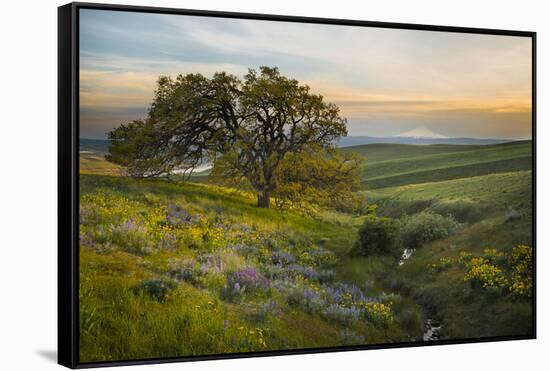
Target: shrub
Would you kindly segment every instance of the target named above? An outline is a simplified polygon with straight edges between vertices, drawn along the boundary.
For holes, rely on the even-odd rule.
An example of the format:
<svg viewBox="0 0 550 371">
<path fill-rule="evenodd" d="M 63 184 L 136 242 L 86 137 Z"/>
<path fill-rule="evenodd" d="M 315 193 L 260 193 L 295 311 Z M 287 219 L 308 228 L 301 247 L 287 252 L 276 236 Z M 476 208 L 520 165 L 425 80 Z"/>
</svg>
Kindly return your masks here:
<svg viewBox="0 0 550 371">
<path fill-rule="evenodd" d="M 202 273 L 199 268 L 200 268 L 200 264 L 194 259 L 185 259 L 171 258 L 168 263 L 169 275 L 173 278 L 177 280 L 189 282 L 196 283 L 198 278 Z"/>
<path fill-rule="evenodd" d="M 472 258 L 472 253 L 464 251 L 461 251 L 457 260 L 459 264 L 466 268 L 469 268 L 470 262 Z"/>
<path fill-rule="evenodd" d="M 237 243 L 235 244 L 228 244 L 228 246 L 227 247 L 235 252 L 248 259 L 259 258 L 261 255 L 261 253 L 257 247 L 252 245 L 248 245 L 244 243 Z"/>
<path fill-rule="evenodd" d="M 224 248 L 226 249 L 220 249 L 212 253 L 203 253 L 198 256 L 198 260 L 200 264 L 200 270 L 205 274 L 223 274 L 223 273 L 236 271 L 245 267 L 246 263 L 244 258 L 232 249 Z"/>
<path fill-rule="evenodd" d="M 144 293 L 161 302 L 166 300 L 168 293 L 176 287 L 176 283 L 170 280 L 162 279 L 151 279 L 149 280 L 143 281 L 134 287 L 133 290 L 134 294 Z"/>
<path fill-rule="evenodd" d="M 500 289 L 507 286 L 508 282 L 502 270 L 498 267 L 491 264 L 486 258 L 472 258 L 470 262 L 470 267 L 464 278 L 465 281 L 470 281 L 472 284 L 480 286 L 485 289 Z"/>
<path fill-rule="evenodd" d="M 354 248 L 354 252 L 364 255 L 387 255 L 398 256 L 400 252 L 399 247 L 400 246 L 398 226 L 394 219 L 382 217 L 377 217 L 373 215 L 370 215 L 366 217 L 364 222 L 359 231 L 358 239 Z"/>
<path fill-rule="evenodd" d="M 354 322 L 358 320 L 363 312 L 360 309 L 353 305 L 349 307 L 345 307 L 337 304 L 331 304 L 324 310 L 324 316 L 329 320 L 344 325 L 349 325 Z"/>
<path fill-rule="evenodd" d="M 411 299 L 406 297 L 396 296 L 393 301 L 392 311 L 394 315 L 394 320 L 409 334 L 413 335 L 413 338 L 417 338 L 421 336 L 424 331 L 425 322 L 422 307 Z"/>
<path fill-rule="evenodd" d="M 428 270 L 430 274 L 435 274 L 448 269 L 451 267 L 453 262 L 452 259 L 451 259 L 443 257 L 439 259 L 438 263 L 434 263 L 428 264 Z"/>
<path fill-rule="evenodd" d="M 455 232 L 461 225 L 451 216 L 444 216 L 427 211 L 424 211 L 411 216 L 404 216 L 399 222 L 399 228 L 403 244 L 408 248 L 417 248 L 426 243 L 447 237 L 455 233 Z"/>
<path fill-rule="evenodd" d="M 295 262 L 295 260 L 294 256 L 284 251 L 276 251 L 272 253 L 272 263 L 278 265 L 285 265 L 283 266 L 289 265 Z"/>
<path fill-rule="evenodd" d="M 503 265 L 505 264 L 507 259 L 504 253 L 501 252 L 494 248 L 485 248 L 483 251 L 483 258 L 484 258 L 490 262 L 490 263 L 498 265 Z"/>
<path fill-rule="evenodd" d="M 246 292 L 253 292 L 265 290 L 269 287 L 269 280 L 254 268 L 250 267 L 232 273 L 227 276 L 227 286 L 232 288 L 241 289 Z"/>
<path fill-rule="evenodd" d="M 333 267 L 338 263 L 338 259 L 332 251 L 320 247 L 316 247 L 309 250 L 309 255 L 312 263 L 318 266 L 329 267 Z"/>
<path fill-rule="evenodd" d="M 457 220 L 461 222 L 474 223 L 482 220 L 489 210 L 487 210 L 487 206 L 482 206 L 475 202 L 462 200 L 458 201 L 438 201 L 433 207 L 429 208 L 434 212 L 441 215 L 452 215 Z"/>
<path fill-rule="evenodd" d="M 188 225 L 198 222 L 198 217 L 192 215 L 186 210 L 180 206 L 176 204 L 170 203 L 167 207 L 167 213 L 165 217 L 165 222 L 173 226 Z"/>
<path fill-rule="evenodd" d="M 300 276 L 307 279 L 312 280 L 316 280 L 318 277 L 318 272 L 313 269 L 309 267 L 307 267 L 297 264 L 292 264 L 287 268 L 288 270 L 289 275 L 292 277 Z"/>
<path fill-rule="evenodd" d="M 259 303 L 260 304 L 255 303 L 243 305 L 242 309 L 245 314 L 246 318 L 251 321 L 257 323 L 265 323 L 269 316 L 276 315 L 280 311 L 278 308 L 278 302 L 269 298 L 267 301 Z"/>
<path fill-rule="evenodd" d="M 322 270 L 318 272 L 318 276 L 317 278 L 320 283 L 328 283 L 333 282 L 336 276 L 334 271 L 332 270 Z"/>
<path fill-rule="evenodd" d="M 151 253 L 153 250 L 150 244 L 146 227 L 137 223 L 132 220 L 128 220 L 118 225 L 110 225 L 111 241 L 122 248 L 127 252 L 139 255 L 143 255 Z"/>
<path fill-rule="evenodd" d="M 314 313 L 322 311 L 322 309 L 327 303 L 322 297 L 319 291 L 314 289 L 313 288 L 298 284 L 295 284 L 288 287 L 287 292 L 286 299 L 287 303 L 291 306 L 297 307 L 309 313 Z"/>
<path fill-rule="evenodd" d="M 176 235 L 172 233 L 163 233 L 157 245 L 159 249 L 174 249 L 178 248 L 178 240 Z"/>
<path fill-rule="evenodd" d="M 365 316 L 367 320 L 376 326 L 381 327 L 385 327 L 393 323 L 393 317 L 391 309 L 391 304 L 387 304 L 375 302 L 369 302 L 364 305 L 365 311 Z"/>
<path fill-rule="evenodd" d="M 511 283 L 509 290 L 514 294 L 518 296 L 525 296 L 530 297 L 532 294 L 532 272 L 533 267 L 532 254 L 532 247 L 525 245 L 519 245 L 513 249 L 510 259 L 511 271 Z"/>
</svg>

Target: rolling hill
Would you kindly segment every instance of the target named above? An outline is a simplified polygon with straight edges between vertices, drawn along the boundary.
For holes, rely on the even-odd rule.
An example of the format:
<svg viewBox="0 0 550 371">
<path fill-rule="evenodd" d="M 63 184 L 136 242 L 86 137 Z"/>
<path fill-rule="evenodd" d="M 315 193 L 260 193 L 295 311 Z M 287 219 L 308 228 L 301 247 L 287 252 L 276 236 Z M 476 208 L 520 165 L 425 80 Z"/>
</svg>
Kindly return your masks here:
<svg viewBox="0 0 550 371">
<path fill-rule="evenodd" d="M 530 170 L 532 161 L 531 154 L 532 146 L 530 141 L 520 141 L 508 143 L 482 146 L 435 145 L 423 146 L 388 144 L 366 145 L 346 148 L 345 151 L 354 151 L 365 157 L 365 161 L 361 169 L 361 175 L 364 186 L 368 189 L 373 189 L 456 179 L 462 178 L 515 171 Z"/>
</svg>

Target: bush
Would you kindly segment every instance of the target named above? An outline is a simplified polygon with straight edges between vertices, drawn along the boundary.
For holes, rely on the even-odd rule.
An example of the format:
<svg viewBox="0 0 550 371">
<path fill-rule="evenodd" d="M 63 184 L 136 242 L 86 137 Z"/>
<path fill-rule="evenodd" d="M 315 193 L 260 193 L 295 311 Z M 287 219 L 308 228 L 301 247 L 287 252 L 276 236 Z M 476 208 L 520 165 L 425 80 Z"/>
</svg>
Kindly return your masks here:
<svg viewBox="0 0 550 371">
<path fill-rule="evenodd" d="M 146 227 L 132 220 L 128 220 L 118 225 L 111 225 L 109 226 L 111 234 L 111 242 L 119 246 L 127 252 L 139 255 L 145 255 L 151 253 L 153 250 L 150 245 L 149 238 Z"/>
<path fill-rule="evenodd" d="M 472 258 L 470 264 L 470 268 L 464 277 L 464 280 L 469 282 L 475 286 L 481 287 L 484 289 L 496 289 L 500 290 L 509 284 L 501 268 L 491 264 L 486 258 Z"/>
<path fill-rule="evenodd" d="M 392 308 L 391 304 L 387 304 L 374 302 L 368 302 L 365 306 L 365 316 L 367 320 L 373 324 L 378 327 L 386 327 L 393 323 L 393 317 L 391 308 Z"/>
<path fill-rule="evenodd" d="M 485 248 L 484 250 L 483 248 L 483 253 L 482 257 L 487 260 L 492 264 L 503 266 L 507 264 L 507 258 L 505 254 L 493 248 Z"/>
<path fill-rule="evenodd" d="M 345 326 L 351 324 L 355 321 L 359 320 L 363 313 L 360 308 L 353 305 L 349 307 L 345 307 L 340 305 L 335 304 L 331 304 L 325 309 L 324 316 L 329 320 L 338 323 Z"/>
<path fill-rule="evenodd" d="M 510 263 L 512 268 L 511 275 L 511 280 L 510 291 L 517 296 L 523 296 L 532 297 L 532 277 L 533 271 L 532 248 L 526 245 L 519 245 L 513 249 L 510 259 Z"/>
<path fill-rule="evenodd" d="M 227 276 L 227 286 L 233 288 L 237 290 L 242 290 L 246 292 L 250 292 L 263 291 L 269 289 L 269 283 L 268 279 L 255 269 L 255 268 L 249 267 L 232 273 Z"/>
<path fill-rule="evenodd" d="M 307 286 L 300 284 L 293 284 L 286 288 L 286 301 L 288 305 L 299 308 L 309 313 L 320 313 L 327 304 L 326 300 L 322 297 L 319 291 Z"/>
<path fill-rule="evenodd" d="M 402 241 L 405 247 L 410 248 L 417 248 L 426 243 L 447 237 L 455 233 L 455 232 L 461 225 L 451 216 L 444 216 L 427 211 L 424 211 L 411 216 L 404 216 L 399 222 L 399 227 Z"/>
<path fill-rule="evenodd" d="M 368 215 L 359 230 L 358 239 L 354 248 L 354 252 L 364 255 L 387 255 L 398 256 L 400 253 L 400 243 L 398 225 L 394 219 L 382 217 L 377 217 L 373 215 Z"/>
<path fill-rule="evenodd" d="M 171 277 L 175 279 L 180 281 L 184 281 L 192 283 L 197 283 L 198 278 L 203 274 L 200 269 L 200 264 L 194 259 L 185 259 L 171 258 L 168 263 L 168 272 Z"/>
<path fill-rule="evenodd" d="M 145 293 L 155 299 L 162 302 L 166 300 L 168 293 L 176 287 L 175 282 L 169 280 L 163 279 L 151 279 L 142 282 L 137 285 L 133 289 L 134 294 Z"/>
<path fill-rule="evenodd" d="M 444 257 L 440 258 L 438 263 L 431 263 L 427 266 L 429 274 L 436 274 L 443 271 L 448 269 L 452 266 L 453 262 L 452 259 L 451 259 Z"/>
<path fill-rule="evenodd" d="M 470 262 L 473 256 L 472 253 L 465 251 L 461 251 L 457 260 L 460 265 L 466 268 L 469 268 L 470 264 Z"/>
</svg>

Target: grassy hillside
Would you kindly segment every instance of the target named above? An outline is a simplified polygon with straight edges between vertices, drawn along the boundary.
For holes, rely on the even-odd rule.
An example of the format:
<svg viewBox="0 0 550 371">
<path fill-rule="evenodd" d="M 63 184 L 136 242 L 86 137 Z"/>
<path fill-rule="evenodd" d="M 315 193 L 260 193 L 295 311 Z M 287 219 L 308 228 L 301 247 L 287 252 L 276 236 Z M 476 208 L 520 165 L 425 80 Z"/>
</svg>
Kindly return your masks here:
<svg viewBox="0 0 550 371">
<path fill-rule="evenodd" d="M 476 147 L 465 150 L 460 146 L 424 146 L 420 146 L 414 151 L 408 148 L 410 146 L 393 145 L 397 158 L 392 157 L 388 160 L 379 160 L 390 148 L 385 147 L 366 150 L 371 156 L 367 154 L 365 162 L 361 169 L 363 182 L 367 188 L 381 188 L 409 184 L 422 183 L 462 178 L 473 176 L 523 170 L 529 170 L 531 166 L 531 142 L 513 142 L 513 143 L 485 146 L 481 148 Z M 454 151 L 458 147 L 460 151 Z"/>
<path fill-rule="evenodd" d="M 205 183 L 206 177 L 193 178 L 191 183 L 162 179 L 137 180 L 121 176 L 116 166 L 107 162 L 99 152 L 81 153 L 80 258 L 80 344 L 82 361 L 92 361 L 211 354 L 411 341 L 422 341 L 427 319 L 440 322 L 439 337 L 449 339 L 528 334 L 532 331 L 532 305 L 527 291 L 518 286 L 517 246 L 532 245 L 532 173 L 530 169 L 530 141 L 488 146 L 436 146 L 378 145 L 359 146 L 367 155 L 363 171 L 367 183 L 378 185 L 362 191 L 370 204 L 377 204 L 377 215 L 393 218 L 402 228 L 417 219 L 416 227 L 429 238 L 431 231 L 422 232 L 427 214 L 457 219 L 457 227 L 443 236 L 426 240 L 400 265 L 393 256 L 350 256 L 365 217 L 328 211 L 312 216 L 255 207 L 254 195 Z M 486 288 L 471 277 L 474 268 L 499 282 Z M 400 249 L 411 247 L 401 243 Z"/>
<path fill-rule="evenodd" d="M 401 144 L 395 144 L 378 143 L 374 144 L 370 144 L 346 147 L 342 148 L 342 151 L 349 152 L 355 152 L 361 154 L 367 159 L 369 163 L 414 157 L 446 153 L 463 152 L 487 148 L 487 145 L 453 145 L 443 144 L 423 145 Z"/>
<path fill-rule="evenodd" d="M 118 175 L 119 175 L 120 171 L 120 167 L 107 161 L 106 161 L 103 154 L 89 150 L 85 150 L 80 153 L 79 160 L 80 173 L 91 174 Z"/>
<path fill-rule="evenodd" d="M 334 270 L 341 258 L 333 251 L 346 252 L 354 241 L 358 218 L 332 213 L 313 218 L 293 213 L 257 208 L 252 196 L 218 187 L 196 184 L 185 184 L 163 180 L 134 180 L 123 177 L 82 174 L 81 179 L 80 241 L 81 245 L 80 268 L 81 361 L 92 361 L 319 347 L 349 344 L 379 343 L 408 340 L 408 334 L 399 327 L 399 311 L 392 311 L 390 298 L 368 291 L 364 285 L 353 285 L 337 279 Z M 412 302 L 406 308 L 416 308 Z"/>
<path fill-rule="evenodd" d="M 470 177 L 453 180 L 421 184 L 415 184 L 364 191 L 368 198 L 373 202 L 379 205 L 381 214 L 389 216 L 398 217 L 403 214 L 413 214 L 425 210 L 431 210 L 443 214 L 452 214 L 460 220 L 473 222 L 495 214 L 502 214 L 511 209 L 521 210 L 530 215 L 532 194 L 531 187 L 532 171 L 518 171 L 507 173 Z"/>
<path fill-rule="evenodd" d="M 438 334 L 443 338 L 466 338 L 489 336 L 498 328 L 500 333 L 509 335 L 528 334 L 532 331 L 532 306 L 529 299 L 521 299 L 497 289 L 485 290 L 473 286 L 467 277 L 470 268 L 464 256 L 483 257 L 496 248 L 500 258 L 489 258 L 491 269 L 505 271 L 509 269 L 510 257 L 517 246 L 532 245 L 532 204 L 531 141 L 525 141 L 486 146 L 412 146 L 387 144 L 363 146 L 348 148 L 365 156 L 365 162 L 361 170 L 368 200 L 378 205 L 377 215 L 400 219 L 405 215 L 418 218 L 426 212 L 452 216 L 464 224 L 452 236 L 422 245 L 399 269 L 388 269 L 388 265 L 371 258 L 348 259 L 342 266 L 342 276 L 354 282 L 369 280 L 380 289 L 392 289 L 423 307 L 426 315 L 442 323 Z"/>
</svg>

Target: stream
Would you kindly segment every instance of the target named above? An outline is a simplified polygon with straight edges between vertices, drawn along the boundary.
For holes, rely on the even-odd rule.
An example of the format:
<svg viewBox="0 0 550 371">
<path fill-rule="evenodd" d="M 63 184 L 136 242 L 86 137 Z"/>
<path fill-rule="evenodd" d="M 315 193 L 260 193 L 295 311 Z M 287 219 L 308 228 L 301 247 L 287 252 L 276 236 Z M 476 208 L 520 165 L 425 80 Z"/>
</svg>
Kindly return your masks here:
<svg viewBox="0 0 550 371">
<path fill-rule="evenodd" d="M 426 341 L 432 341 L 439 340 L 440 336 L 441 324 L 437 321 L 431 318 L 427 318 L 425 325 L 425 331 L 423 335 L 423 340 Z"/>
<path fill-rule="evenodd" d="M 423 341 L 432 341 L 439 340 L 440 338 L 441 325 L 440 322 L 431 318 L 427 318 L 425 324 L 425 330 L 422 337 Z M 398 265 L 401 266 L 410 258 L 415 251 L 415 249 L 409 248 L 405 248 L 398 262 Z"/>
<path fill-rule="evenodd" d="M 398 263 L 399 266 L 402 266 L 405 262 L 405 261 L 409 259 L 415 251 L 415 249 L 409 248 L 405 248 Z"/>
</svg>

